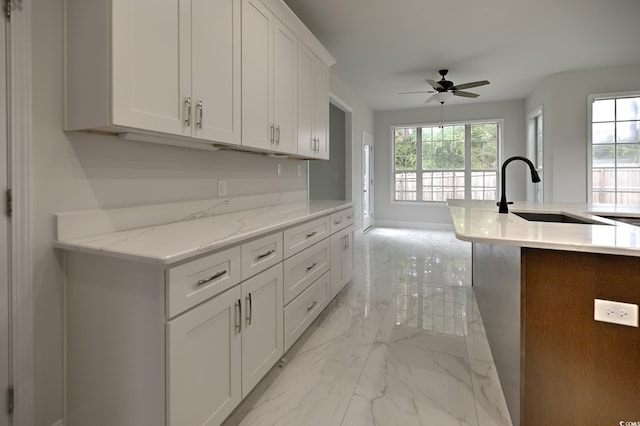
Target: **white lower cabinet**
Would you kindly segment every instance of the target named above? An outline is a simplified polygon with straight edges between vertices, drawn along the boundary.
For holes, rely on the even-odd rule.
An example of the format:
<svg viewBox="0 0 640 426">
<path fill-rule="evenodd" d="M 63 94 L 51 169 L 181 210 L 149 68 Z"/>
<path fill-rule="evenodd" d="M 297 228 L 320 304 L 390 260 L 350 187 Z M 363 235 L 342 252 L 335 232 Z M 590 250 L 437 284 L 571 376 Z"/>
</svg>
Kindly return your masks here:
<svg viewBox="0 0 640 426">
<path fill-rule="evenodd" d="M 267 234 L 176 265 L 165 266 L 73 251 L 65 251 L 65 425 L 171 426 L 220 425 L 303 333 L 353 274 L 353 225 L 329 234 L 329 214 L 289 228 Z M 334 228 L 349 223 L 349 211 L 343 211 L 346 221 L 334 220 Z"/>
<path fill-rule="evenodd" d="M 240 313 L 241 291 L 240 287 L 235 287 L 167 323 L 167 404 L 167 424 L 172 426 L 191 425 L 218 425 L 229 415 L 241 400 L 241 352 Z"/>
<path fill-rule="evenodd" d="M 282 264 L 279 264 L 242 283 L 242 298 L 244 302 L 241 335 L 242 333 L 242 397 L 245 397 L 284 354 L 283 335 L 283 275 Z"/>
<path fill-rule="evenodd" d="M 331 235 L 331 298 L 334 298 L 337 294 L 353 277 L 353 257 L 354 253 L 353 249 L 354 231 L 353 224 L 346 228 Z"/>
<path fill-rule="evenodd" d="M 284 330 L 285 352 L 289 349 L 308 327 L 311 323 L 329 303 L 330 299 L 330 274 L 328 271 L 284 308 Z"/>
<path fill-rule="evenodd" d="M 211 299 L 200 306 L 169 322 L 167 326 L 168 424 L 173 426 L 192 425 L 219 425 L 279 359 L 284 353 L 283 346 L 282 265 L 280 264 Z"/>
</svg>

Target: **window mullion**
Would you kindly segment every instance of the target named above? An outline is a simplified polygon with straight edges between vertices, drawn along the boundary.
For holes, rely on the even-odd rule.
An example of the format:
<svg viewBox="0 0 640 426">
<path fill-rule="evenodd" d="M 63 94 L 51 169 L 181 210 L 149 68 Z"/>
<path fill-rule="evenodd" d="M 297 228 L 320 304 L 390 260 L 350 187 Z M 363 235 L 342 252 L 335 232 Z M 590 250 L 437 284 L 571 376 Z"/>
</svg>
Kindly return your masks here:
<svg viewBox="0 0 640 426">
<path fill-rule="evenodd" d="M 471 197 L 471 131 L 470 124 L 465 124 L 465 156 L 464 160 L 465 194 L 465 199 L 470 201 Z"/>
<path fill-rule="evenodd" d="M 422 172 L 423 174 L 422 165 L 422 127 L 418 126 L 416 130 L 416 186 L 416 192 L 417 190 L 416 199 L 418 201 L 422 201 L 423 194 L 422 187 L 423 183 Z"/>
</svg>

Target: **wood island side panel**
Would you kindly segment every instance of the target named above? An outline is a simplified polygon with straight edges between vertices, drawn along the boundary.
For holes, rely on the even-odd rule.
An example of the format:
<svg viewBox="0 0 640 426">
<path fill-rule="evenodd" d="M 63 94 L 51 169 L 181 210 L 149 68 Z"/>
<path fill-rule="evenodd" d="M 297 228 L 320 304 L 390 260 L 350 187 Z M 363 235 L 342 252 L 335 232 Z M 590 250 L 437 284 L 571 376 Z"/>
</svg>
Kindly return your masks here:
<svg viewBox="0 0 640 426">
<path fill-rule="evenodd" d="M 594 302 L 596 298 L 629 303 L 640 304 L 640 257 L 522 248 L 522 323 L 521 327 L 522 375 L 521 425 L 531 426 L 546 425 L 616 425 L 622 422 L 640 421 L 640 328 L 594 321 Z"/>
</svg>

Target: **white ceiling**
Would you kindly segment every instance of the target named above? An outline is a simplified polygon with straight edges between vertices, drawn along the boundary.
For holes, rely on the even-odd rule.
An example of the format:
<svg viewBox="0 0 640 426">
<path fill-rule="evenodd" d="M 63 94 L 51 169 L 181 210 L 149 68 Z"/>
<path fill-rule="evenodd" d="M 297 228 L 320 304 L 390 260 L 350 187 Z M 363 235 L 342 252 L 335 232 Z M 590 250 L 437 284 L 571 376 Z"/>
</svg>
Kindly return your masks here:
<svg viewBox="0 0 640 426">
<path fill-rule="evenodd" d="M 431 0 L 284 0 L 338 61 L 332 71 L 356 91 L 372 109 L 376 111 L 422 107 L 429 94 L 398 95 L 397 92 L 429 90 L 425 78 L 439 80 L 438 69 L 449 68 L 447 79 L 457 84 L 487 79 L 490 85 L 468 90 L 481 96 L 475 99 L 454 97 L 446 103 L 472 103 L 526 98 L 545 76 L 565 71 L 640 63 L 640 0 L 447 0 L 438 2 Z"/>
</svg>

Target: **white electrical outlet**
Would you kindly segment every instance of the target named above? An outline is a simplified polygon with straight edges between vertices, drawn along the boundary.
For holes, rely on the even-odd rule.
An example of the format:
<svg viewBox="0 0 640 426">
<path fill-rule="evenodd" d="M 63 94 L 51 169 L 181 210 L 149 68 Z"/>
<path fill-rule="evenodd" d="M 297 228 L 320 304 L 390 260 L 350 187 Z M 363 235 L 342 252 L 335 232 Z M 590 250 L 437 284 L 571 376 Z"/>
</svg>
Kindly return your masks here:
<svg viewBox="0 0 640 426">
<path fill-rule="evenodd" d="M 226 180 L 219 180 L 218 183 L 218 197 L 224 197 L 227 195 L 227 191 Z"/>
<path fill-rule="evenodd" d="M 278 176 L 282 176 L 282 166 L 279 162 L 277 165 L 277 174 Z"/>
<path fill-rule="evenodd" d="M 297 177 L 301 177 L 302 175 L 302 166 L 303 165 L 299 164 L 297 166 Z"/>
<path fill-rule="evenodd" d="M 599 321 L 635 327 L 638 327 L 638 305 L 599 299 L 594 299 L 594 320 Z"/>
</svg>

